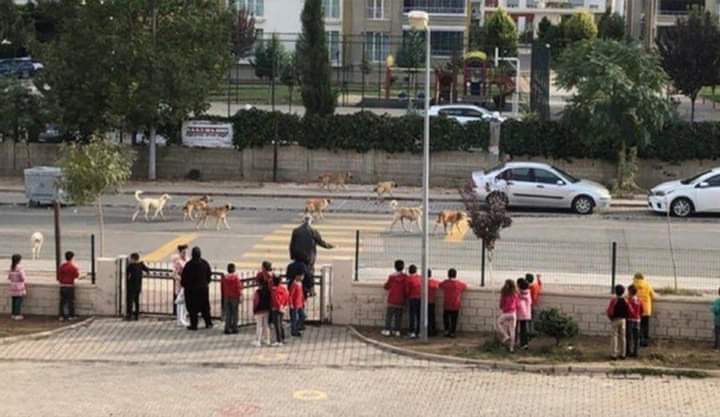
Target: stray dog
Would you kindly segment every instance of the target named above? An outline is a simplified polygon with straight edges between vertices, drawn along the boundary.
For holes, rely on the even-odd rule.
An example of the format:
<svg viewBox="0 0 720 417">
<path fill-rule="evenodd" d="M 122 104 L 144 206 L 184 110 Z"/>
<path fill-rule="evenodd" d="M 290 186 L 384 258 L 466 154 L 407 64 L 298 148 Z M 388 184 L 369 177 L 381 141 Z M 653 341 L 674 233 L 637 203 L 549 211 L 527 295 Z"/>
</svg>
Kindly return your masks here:
<svg viewBox="0 0 720 417">
<path fill-rule="evenodd" d="M 467 218 L 467 214 L 461 211 L 449 210 L 444 210 L 439 213 L 437 218 L 433 230 L 434 234 L 438 226 L 442 224 L 445 233 L 447 234 L 447 228 L 449 224 L 451 232 L 455 228 L 459 228 L 460 222 Z"/>
<path fill-rule="evenodd" d="M 391 232 L 397 222 L 400 221 L 403 230 L 407 232 L 409 231 L 404 223 L 406 219 L 412 226 L 413 222 L 417 227 L 419 231 L 422 231 L 422 227 L 420 223 L 420 219 L 422 215 L 422 207 L 398 207 L 397 201 L 393 200 L 390 203 L 391 210 L 393 211 L 393 221 L 390 227 Z"/>
<path fill-rule="evenodd" d="M 329 199 L 308 199 L 305 204 L 305 208 L 304 213 L 312 216 L 316 220 L 320 219 L 324 219 L 324 211 L 328 208 L 332 201 Z"/>
<path fill-rule="evenodd" d="M 328 173 L 321 175 L 318 179 L 321 189 L 331 190 L 331 185 L 334 186 L 334 190 L 336 191 L 340 188 L 347 190 L 347 185 L 352 179 L 352 175 L 349 171 L 344 173 Z"/>
<path fill-rule="evenodd" d="M 216 217 L 216 230 L 220 231 L 220 224 L 222 221 L 226 229 L 227 230 L 231 230 L 227 220 L 230 211 L 234 209 L 231 204 L 225 204 L 224 206 L 218 207 L 212 207 L 206 206 L 198 210 L 199 212 L 197 218 L 196 229 L 200 229 L 199 228 L 202 223 L 204 229 L 206 228 L 209 217 Z"/>
<path fill-rule="evenodd" d="M 193 211 L 198 211 L 208 206 L 212 199 L 207 195 L 200 197 L 194 197 L 189 199 L 182 208 L 183 212 L 183 221 L 190 220 L 192 221 L 196 219 L 193 215 Z"/>
<path fill-rule="evenodd" d="M 40 254 L 42 247 L 44 243 L 44 237 L 42 233 L 38 231 L 33 233 L 31 237 L 32 257 L 33 260 L 36 260 L 40 258 Z"/>
<path fill-rule="evenodd" d="M 152 218 L 156 219 L 159 214 L 164 219 L 165 219 L 163 211 L 164 207 L 171 198 L 168 194 L 164 194 L 158 198 L 142 198 L 140 197 L 143 192 L 139 190 L 135 192 L 135 198 L 138 202 L 137 210 L 132 217 L 132 222 L 134 222 L 141 211 L 144 211 L 144 216 L 146 221 L 150 220 L 148 216 L 151 209 L 155 210 Z"/>
<path fill-rule="evenodd" d="M 380 203 L 384 201 L 384 194 L 388 194 L 392 199 L 392 190 L 397 187 L 396 182 L 392 181 L 384 181 L 378 183 L 373 189 L 374 192 L 377 193 L 377 202 Z"/>
</svg>

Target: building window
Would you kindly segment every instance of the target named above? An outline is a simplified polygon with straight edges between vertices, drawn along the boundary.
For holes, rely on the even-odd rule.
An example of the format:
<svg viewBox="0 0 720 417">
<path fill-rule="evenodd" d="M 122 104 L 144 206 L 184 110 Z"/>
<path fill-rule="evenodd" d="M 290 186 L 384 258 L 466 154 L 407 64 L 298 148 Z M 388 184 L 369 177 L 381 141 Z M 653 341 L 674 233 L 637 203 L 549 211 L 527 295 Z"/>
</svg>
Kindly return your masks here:
<svg viewBox="0 0 720 417">
<path fill-rule="evenodd" d="M 235 0 L 235 5 L 237 9 L 243 9 L 247 10 L 254 15 L 258 17 L 264 16 L 264 0 Z"/>
<path fill-rule="evenodd" d="M 389 52 L 389 33 L 373 32 L 368 32 L 366 35 L 366 54 L 368 61 L 375 62 L 384 62 Z"/>
<path fill-rule="evenodd" d="M 371 19 L 376 20 L 384 19 L 384 0 L 367 0 L 367 18 Z"/>
<path fill-rule="evenodd" d="M 340 15 L 340 0 L 323 0 L 323 4 L 324 12 L 326 18 L 335 19 L 339 19 Z"/>
<path fill-rule="evenodd" d="M 431 54 L 434 56 L 450 56 L 463 51 L 464 37 L 464 31 L 437 31 L 433 30 L 431 34 Z M 423 40 L 426 32 L 421 32 Z M 410 32 L 408 31 L 404 31 L 404 36 Z"/>
<path fill-rule="evenodd" d="M 329 56 L 330 62 L 334 64 L 340 64 L 340 38 L 339 31 L 327 31 L 326 34 Z"/>
<path fill-rule="evenodd" d="M 422 10 L 429 13 L 442 14 L 465 14 L 466 0 L 404 0 L 404 12 L 406 13 L 413 10 Z"/>
</svg>

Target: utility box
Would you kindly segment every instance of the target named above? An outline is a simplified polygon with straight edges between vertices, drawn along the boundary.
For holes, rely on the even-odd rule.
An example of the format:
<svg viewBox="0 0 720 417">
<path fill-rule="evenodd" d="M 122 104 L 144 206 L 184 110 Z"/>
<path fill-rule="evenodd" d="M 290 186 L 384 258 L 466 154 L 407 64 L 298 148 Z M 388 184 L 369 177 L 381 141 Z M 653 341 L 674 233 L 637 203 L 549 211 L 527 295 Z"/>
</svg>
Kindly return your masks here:
<svg viewBox="0 0 720 417">
<path fill-rule="evenodd" d="M 29 206 L 50 205 L 58 201 L 62 204 L 67 203 L 65 194 L 59 185 L 62 176 L 62 172 L 61 168 L 55 167 L 35 167 L 24 170 L 24 176 L 25 192 Z"/>
</svg>

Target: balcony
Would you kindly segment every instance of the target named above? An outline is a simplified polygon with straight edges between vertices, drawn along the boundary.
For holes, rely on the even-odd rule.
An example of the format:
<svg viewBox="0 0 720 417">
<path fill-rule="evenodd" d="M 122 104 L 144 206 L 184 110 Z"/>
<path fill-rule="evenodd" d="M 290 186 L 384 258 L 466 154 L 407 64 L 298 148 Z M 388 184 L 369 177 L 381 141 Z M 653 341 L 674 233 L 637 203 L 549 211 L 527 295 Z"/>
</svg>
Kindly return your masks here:
<svg viewBox="0 0 720 417">
<path fill-rule="evenodd" d="M 552 9 L 566 11 L 570 11 L 576 9 L 585 9 L 602 11 L 606 9 L 606 0 L 517 0 L 485 0 L 485 8 L 491 8 L 504 7 L 508 9 Z"/>
<path fill-rule="evenodd" d="M 464 0 L 404 0 L 403 10 L 404 14 L 414 10 L 420 10 L 432 14 L 449 14 L 464 15 L 466 12 Z"/>
</svg>

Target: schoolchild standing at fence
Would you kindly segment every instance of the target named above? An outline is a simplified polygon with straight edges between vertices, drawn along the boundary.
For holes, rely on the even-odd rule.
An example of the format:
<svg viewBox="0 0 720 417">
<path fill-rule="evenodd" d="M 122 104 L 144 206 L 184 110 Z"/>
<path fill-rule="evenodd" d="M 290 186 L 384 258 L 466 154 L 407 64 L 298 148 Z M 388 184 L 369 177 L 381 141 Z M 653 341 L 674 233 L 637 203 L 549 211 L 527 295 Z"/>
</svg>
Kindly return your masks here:
<svg viewBox="0 0 720 417">
<path fill-rule="evenodd" d="M 23 320 L 24 318 L 22 314 L 22 304 L 26 294 L 26 277 L 23 268 L 20 264 L 22 257 L 18 254 L 14 254 L 11 259 L 11 266 L 8 275 L 9 285 L 8 292 L 11 297 L 12 308 L 11 313 L 11 320 Z"/>
<path fill-rule="evenodd" d="M 408 275 L 406 279 L 406 293 L 408 298 L 409 320 L 409 337 L 413 339 L 417 338 L 420 332 L 421 302 L 421 296 L 422 286 L 421 279 L 417 272 L 417 267 L 414 265 L 410 265 L 408 269 Z"/>
<path fill-rule="evenodd" d="M 126 321 L 139 319 L 140 302 L 139 300 L 142 289 L 142 283 L 143 273 L 149 273 L 150 271 L 148 267 L 141 261 L 138 253 L 131 253 L 128 264 L 126 268 L 126 312 L 125 319 Z"/>
<path fill-rule="evenodd" d="M 404 272 L 405 263 L 401 260 L 396 260 L 394 264 L 395 272 L 389 276 L 384 286 L 387 293 L 386 313 L 385 322 L 385 329 L 380 333 L 384 336 L 401 336 L 400 330 L 402 323 L 402 317 L 406 299 L 406 276 Z"/>
<path fill-rule="evenodd" d="M 221 282 L 223 302 L 223 310 L 225 326 L 224 329 L 224 334 L 233 334 L 238 333 L 238 310 L 241 300 L 241 296 L 243 287 L 240 278 L 236 272 L 236 268 L 235 264 L 231 263 L 227 267 L 227 274 L 223 275 Z"/>
<path fill-rule="evenodd" d="M 625 292 L 625 287 L 619 284 L 614 288 L 615 296 L 610 301 L 607 310 L 607 315 L 611 322 L 611 357 L 613 360 L 626 358 L 626 320 L 628 319 L 630 311 L 627 303 L 623 296 Z"/>
<path fill-rule="evenodd" d="M 516 337 L 517 312 L 519 297 L 516 285 L 512 279 L 507 279 L 501 290 L 499 305 L 501 312 L 496 323 L 496 329 L 500 336 L 502 344 L 507 344 L 509 352 L 514 352 L 515 339 Z"/>
<path fill-rule="evenodd" d="M 444 308 L 443 317 L 445 333 L 446 337 L 454 338 L 456 333 L 459 315 L 461 307 L 462 294 L 467 288 L 467 284 L 462 281 L 457 279 L 457 272 L 454 268 L 448 269 L 447 278 L 440 285 L 444 295 Z"/>
<path fill-rule="evenodd" d="M 300 328 L 301 329 L 305 319 L 304 304 L 303 282 L 304 274 L 298 274 L 290 284 L 289 295 L 289 308 L 291 324 L 291 336 L 300 337 L 302 336 Z M 293 279 L 288 276 L 288 280 Z"/>
<path fill-rule="evenodd" d="M 288 304 L 288 299 L 289 297 L 287 288 L 283 285 L 279 276 L 274 276 L 271 289 L 271 302 L 272 306 L 271 317 L 271 322 L 274 327 L 276 339 L 272 346 L 280 346 L 284 345 L 285 339 L 285 332 L 283 324 L 284 311 Z"/>
<path fill-rule="evenodd" d="M 80 278 L 79 270 L 74 261 L 74 254 L 71 250 L 65 253 L 66 261 L 59 267 L 57 279 L 59 283 L 60 289 L 59 318 L 62 321 L 75 319 L 75 280 Z"/>
<path fill-rule="evenodd" d="M 271 341 L 270 336 L 269 317 L 271 310 L 272 304 L 270 287 L 268 281 L 261 279 L 257 279 L 257 288 L 253 297 L 253 311 L 256 323 L 256 339 L 253 345 L 260 348 L 263 344 L 270 345 Z"/>
<path fill-rule="evenodd" d="M 626 301 L 628 305 L 629 313 L 626 323 L 626 352 L 628 357 L 637 357 L 639 352 L 640 323 L 643 312 L 643 304 L 637 296 L 637 289 L 631 284 L 628 288 L 628 295 Z"/>
<path fill-rule="evenodd" d="M 171 259 L 174 275 L 175 300 L 177 320 L 177 325 L 180 326 L 187 327 L 190 323 L 188 319 L 187 308 L 185 300 L 185 294 L 181 284 L 181 278 L 184 267 L 188 260 L 187 253 L 188 245 L 182 244 L 177 246 L 177 254 L 173 255 Z"/>
<path fill-rule="evenodd" d="M 527 281 L 523 278 L 519 278 L 517 282 L 519 293 L 517 308 L 517 316 L 520 344 L 523 350 L 528 350 L 530 326 L 532 315 L 532 300 Z"/>
<path fill-rule="evenodd" d="M 432 277 L 432 270 L 428 269 L 428 335 L 432 337 L 432 336 L 436 336 L 437 332 L 436 321 L 436 301 L 437 291 L 440 287 L 440 281 Z"/>
<path fill-rule="evenodd" d="M 637 290 L 637 295 L 643 305 L 643 312 L 640 325 L 640 347 L 648 347 L 650 340 L 650 321 L 653 309 L 653 301 L 658 297 L 652 286 L 644 276 L 643 274 L 638 272 L 634 275 L 633 284 Z"/>
<path fill-rule="evenodd" d="M 537 273 L 534 276 L 532 273 L 526 273 L 525 278 L 528 284 L 531 297 L 532 305 L 532 317 L 530 323 L 529 330 L 530 334 L 534 336 L 535 332 L 534 327 L 534 323 L 540 310 L 539 306 L 540 302 L 540 298 L 543 288 L 543 284 L 541 278 L 541 274 Z"/>
</svg>

